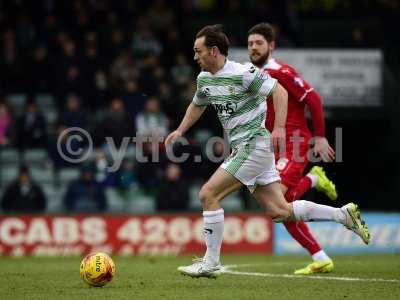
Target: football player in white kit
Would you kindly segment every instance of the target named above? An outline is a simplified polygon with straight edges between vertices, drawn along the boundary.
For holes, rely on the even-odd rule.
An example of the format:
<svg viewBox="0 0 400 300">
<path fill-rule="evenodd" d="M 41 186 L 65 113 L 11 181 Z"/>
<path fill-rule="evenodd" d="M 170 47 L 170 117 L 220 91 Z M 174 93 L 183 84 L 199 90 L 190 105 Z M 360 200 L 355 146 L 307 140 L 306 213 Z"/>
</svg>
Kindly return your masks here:
<svg viewBox="0 0 400 300">
<path fill-rule="evenodd" d="M 165 142 L 167 147 L 183 135 L 201 116 L 207 105 L 212 104 L 216 110 L 220 121 L 228 136 L 231 149 L 231 154 L 201 188 L 199 196 L 203 208 L 204 236 L 207 249 L 203 258 L 195 260 L 192 265 L 177 267 L 180 273 L 194 277 L 216 277 L 221 274 L 220 251 L 223 238 L 224 211 L 219 204 L 225 197 L 238 189 L 243 185 L 247 186 L 256 200 L 264 206 L 266 214 L 275 222 L 292 221 L 333 221 L 342 224 L 360 236 L 367 245 L 370 237 L 367 227 L 361 217 L 357 205 L 350 203 L 340 208 L 336 208 L 302 200 L 287 203 L 279 186 L 280 178 L 275 166 L 274 152 L 271 146 L 279 147 L 285 144 L 285 127 L 288 95 L 285 89 L 275 80 L 252 65 L 243 65 L 227 59 L 229 45 L 229 41 L 222 29 L 222 25 L 209 25 L 198 31 L 194 44 L 195 60 L 202 70 L 197 78 L 197 90 L 179 127 L 168 136 Z M 275 117 L 274 129 L 270 134 L 265 127 L 266 105 L 265 98 L 272 93 L 274 101 Z"/>
</svg>

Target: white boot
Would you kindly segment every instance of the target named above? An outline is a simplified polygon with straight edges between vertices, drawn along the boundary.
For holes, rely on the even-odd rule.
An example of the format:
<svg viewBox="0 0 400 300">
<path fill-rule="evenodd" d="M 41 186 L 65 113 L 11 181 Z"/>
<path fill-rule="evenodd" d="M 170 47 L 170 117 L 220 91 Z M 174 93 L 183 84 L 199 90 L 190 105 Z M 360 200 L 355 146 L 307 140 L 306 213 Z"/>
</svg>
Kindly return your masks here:
<svg viewBox="0 0 400 300">
<path fill-rule="evenodd" d="M 188 266 L 181 266 L 177 268 L 178 271 L 184 275 L 186 275 L 197 278 L 201 277 L 214 278 L 218 277 L 221 273 L 222 268 L 220 263 L 216 264 L 212 264 L 208 262 L 203 258 L 198 258 L 193 260 L 193 264 Z"/>
</svg>

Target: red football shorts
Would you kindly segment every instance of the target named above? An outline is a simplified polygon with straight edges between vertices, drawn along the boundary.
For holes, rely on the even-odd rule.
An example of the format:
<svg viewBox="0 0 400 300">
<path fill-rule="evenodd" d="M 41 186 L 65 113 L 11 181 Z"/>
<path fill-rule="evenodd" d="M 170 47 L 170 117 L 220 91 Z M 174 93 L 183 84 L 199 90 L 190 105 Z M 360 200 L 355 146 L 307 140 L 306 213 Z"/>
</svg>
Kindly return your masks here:
<svg viewBox="0 0 400 300">
<path fill-rule="evenodd" d="M 286 146 L 286 157 L 280 157 L 276 153 L 276 168 L 280 175 L 281 179 L 281 183 L 290 189 L 298 184 L 298 182 L 302 179 L 304 171 L 308 163 L 307 154 L 310 149 L 308 143 L 301 143 L 299 149 L 295 154 L 290 144 Z"/>
</svg>

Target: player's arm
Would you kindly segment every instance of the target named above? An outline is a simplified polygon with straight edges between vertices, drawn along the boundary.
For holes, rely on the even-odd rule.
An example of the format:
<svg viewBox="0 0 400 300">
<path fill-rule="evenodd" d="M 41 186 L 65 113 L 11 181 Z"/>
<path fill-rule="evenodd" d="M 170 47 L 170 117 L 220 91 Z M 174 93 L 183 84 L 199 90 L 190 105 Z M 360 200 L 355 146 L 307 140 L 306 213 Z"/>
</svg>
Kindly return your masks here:
<svg viewBox="0 0 400 300">
<path fill-rule="evenodd" d="M 335 159 L 335 153 L 325 136 L 325 121 L 322 100 L 319 94 L 314 90 L 310 90 L 305 96 L 304 100 L 310 110 L 313 127 L 314 142 L 314 146 L 313 150 L 315 155 L 320 155 L 324 162 L 329 162 Z"/>
<path fill-rule="evenodd" d="M 285 127 L 287 115 L 288 103 L 288 94 L 285 88 L 281 85 L 278 82 L 273 92 L 273 103 L 274 107 L 275 115 L 274 127 L 271 135 L 272 142 L 274 146 L 274 149 L 279 150 L 281 155 L 285 154 L 284 153 L 285 141 L 286 138 Z"/>
<path fill-rule="evenodd" d="M 194 125 L 204 112 L 206 108 L 208 103 L 207 98 L 200 90 L 197 90 L 192 102 L 188 107 L 186 111 L 185 115 L 177 129 L 168 135 L 165 142 L 166 148 L 177 139 L 181 137 Z"/>
</svg>

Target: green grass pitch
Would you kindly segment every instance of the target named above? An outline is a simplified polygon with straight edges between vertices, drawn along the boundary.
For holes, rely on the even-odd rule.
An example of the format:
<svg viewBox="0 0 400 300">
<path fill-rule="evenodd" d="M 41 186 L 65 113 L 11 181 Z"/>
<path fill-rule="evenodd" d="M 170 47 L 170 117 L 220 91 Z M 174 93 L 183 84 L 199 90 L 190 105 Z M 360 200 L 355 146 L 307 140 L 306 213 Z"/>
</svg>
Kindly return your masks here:
<svg viewBox="0 0 400 300">
<path fill-rule="evenodd" d="M 294 299 L 352 299 L 378 299 L 382 300 L 393 299 L 400 299 L 400 255 L 391 255 L 343 255 L 334 257 L 335 269 L 333 273 L 320 275 L 315 278 L 310 277 L 292 276 L 293 270 L 301 267 L 309 262 L 307 256 L 263 256 L 259 255 L 245 256 L 224 255 L 223 260 L 224 265 L 238 265 L 230 270 L 241 274 L 224 274 L 217 279 L 193 279 L 179 274 L 176 270 L 177 266 L 190 263 L 191 257 L 114 257 L 117 272 L 113 281 L 103 288 L 88 287 L 79 277 L 80 257 L 36 258 L 0 258 L 0 299 L 158 299 L 162 300 L 173 299 Z"/>
</svg>

